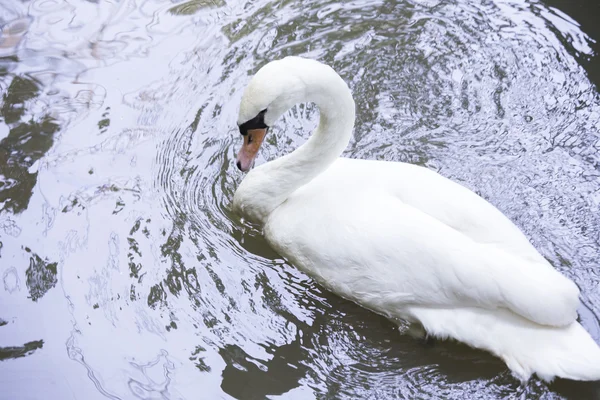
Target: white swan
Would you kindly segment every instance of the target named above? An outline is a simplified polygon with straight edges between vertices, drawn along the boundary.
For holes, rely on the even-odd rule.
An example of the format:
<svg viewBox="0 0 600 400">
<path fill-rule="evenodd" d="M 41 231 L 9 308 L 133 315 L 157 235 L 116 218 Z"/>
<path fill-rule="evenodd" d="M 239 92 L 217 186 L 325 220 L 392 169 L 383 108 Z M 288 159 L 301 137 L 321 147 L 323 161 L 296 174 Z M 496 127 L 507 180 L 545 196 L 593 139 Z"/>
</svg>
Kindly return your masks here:
<svg viewBox="0 0 600 400">
<path fill-rule="evenodd" d="M 238 122 L 244 141 L 237 160 L 237 167 L 248 172 L 270 126 L 289 108 L 300 102 L 313 102 L 320 108 L 319 126 L 307 142 L 292 153 L 251 170 L 236 191 L 232 205 L 240 215 L 263 226 L 265 239 L 278 253 L 331 291 L 390 318 L 408 321 L 435 338 L 451 338 L 490 352 L 503 359 L 516 377 L 525 381 L 534 373 L 548 382 L 556 376 L 576 380 L 600 380 L 600 348 L 576 320 L 579 291 L 575 284 L 552 268 L 523 235 L 500 211 L 469 190 L 425 168 L 405 163 L 359 160 L 339 157 L 350 140 L 355 118 L 355 105 L 349 88 L 333 69 L 316 61 L 297 57 L 289 57 L 266 64 L 253 77 L 243 95 Z"/>
</svg>

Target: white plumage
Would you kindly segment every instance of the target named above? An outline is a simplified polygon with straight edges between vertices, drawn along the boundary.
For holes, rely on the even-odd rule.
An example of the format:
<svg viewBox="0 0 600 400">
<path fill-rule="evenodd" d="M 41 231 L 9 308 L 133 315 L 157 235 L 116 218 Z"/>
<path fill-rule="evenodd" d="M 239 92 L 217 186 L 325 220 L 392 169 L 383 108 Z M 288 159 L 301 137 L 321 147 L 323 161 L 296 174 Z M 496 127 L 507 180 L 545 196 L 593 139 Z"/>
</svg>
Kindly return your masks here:
<svg viewBox="0 0 600 400">
<path fill-rule="evenodd" d="M 556 376 L 576 380 L 600 380 L 600 348 L 576 320 L 579 291 L 575 284 L 559 273 L 537 252 L 518 228 L 493 206 L 466 188 L 422 167 L 403 163 L 348 159 L 339 157 L 349 141 L 354 123 L 354 102 L 347 86 L 332 68 L 315 61 L 297 57 L 290 57 L 267 64 L 259 70 L 246 89 L 241 102 L 239 124 L 249 121 L 266 108 L 263 121 L 270 126 L 295 103 L 314 102 L 320 109 L 320 123 L 310 139 L 293 153 L 262 165 L 249 172 L 235 193 L 234 208 L 243 216 L 263 225 L 265 238 L 278 253 L 331 291 L 385 316 L 421 325 L 430 336 L 452 338 L 477 348 L 487 350 L 503 359 L 518 379 L 527 380 L 535 372 L 541 379 L 550 380 Z"/>
</svg>

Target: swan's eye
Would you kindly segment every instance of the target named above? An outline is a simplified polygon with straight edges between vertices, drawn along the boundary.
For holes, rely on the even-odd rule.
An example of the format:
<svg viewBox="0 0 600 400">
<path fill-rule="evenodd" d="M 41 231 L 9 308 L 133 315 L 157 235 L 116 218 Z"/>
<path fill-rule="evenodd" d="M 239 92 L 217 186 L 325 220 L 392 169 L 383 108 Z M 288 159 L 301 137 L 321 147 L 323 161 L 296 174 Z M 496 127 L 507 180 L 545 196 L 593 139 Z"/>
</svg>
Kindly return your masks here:
<svg viewBox="0 0 600 400">
<path fill-rule="evenodd" d="M 260 112 L 253 118 L 245 122 L 238 126 L 240 132 L 242 136 L 245 136 L 249 130 L 256 129 L 264 129 L 268 128 L 264 121 L 264 116 L 267 110 L 265 109 Z"/>
<path fill-rule="evenodd" d="M 253 139 L 252 134 L 248 133 L 248 144 L 252 143 L 253 141 Z"/>
</svg>

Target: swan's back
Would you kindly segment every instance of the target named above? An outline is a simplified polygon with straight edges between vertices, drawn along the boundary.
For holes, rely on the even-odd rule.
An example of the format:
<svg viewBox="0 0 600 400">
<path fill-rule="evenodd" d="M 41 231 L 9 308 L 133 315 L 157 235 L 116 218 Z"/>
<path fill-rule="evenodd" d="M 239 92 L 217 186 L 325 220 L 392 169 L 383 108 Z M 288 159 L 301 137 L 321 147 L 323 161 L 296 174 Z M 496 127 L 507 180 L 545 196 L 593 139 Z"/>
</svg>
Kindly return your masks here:
<svg viewBox="0 0 600 400">
<path fill-rule="evenodd" d="M 492 205 L 468 189 L 431 170 L 413 164 L 339 158 L 331 167 L 314 180 L 312 184 L 300 189 L 321 194 L 325 189 L 334 191 L 338 193 L 349 189 L 361 192 L 371 190 L 383 190 L 393 195 L 401 201 L 429 215 L 444 224 L 460 232 L 478 243 L 496 248 L 531 261 L 543 263 L 551 267 L 532 245 L 522 232 L 504 215 Z"/>
</svg>

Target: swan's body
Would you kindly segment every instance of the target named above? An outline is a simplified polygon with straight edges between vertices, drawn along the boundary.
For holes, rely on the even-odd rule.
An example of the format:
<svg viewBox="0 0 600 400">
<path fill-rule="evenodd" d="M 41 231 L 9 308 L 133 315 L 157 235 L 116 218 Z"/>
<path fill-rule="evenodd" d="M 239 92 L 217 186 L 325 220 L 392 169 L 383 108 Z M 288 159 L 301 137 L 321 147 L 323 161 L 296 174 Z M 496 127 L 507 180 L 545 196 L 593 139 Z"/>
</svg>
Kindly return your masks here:
<svg viewBox="0 0 600 400">
<path fill-rule="evenodd" d="M 347 159 L 339 157 L 349 141 L 354 121 L 354 104 L 349 89 L 332 69 L 317 62 L 293 56 L 264 66 L 251 81 L 242 100 L 239 123 L 253 120 L 248 132 L 260 131 L 255 126 L 269 126 L 294 103 L 314 101 L 321 110 L 321 123 L 308 142 L 289 155 L 257 167 L 247 175 L 235 194 L 234 207 L 243 216 L 263 225 L 265 238 L 277 252 L 328 289 L 365 307 L 394 319 L 402 319 L 422 326 L 430 336 L 454 339 L 491 352 L 502 358 L 517 377 L 525 381 L 534 373 L 547 381 L 556 376 L 580 380 L 600 380 L 600 348 L 576 320 L 579 292 L 575 284 L 559 273 L 537 252 L 518 228 L 493 206 L 469 190 L 425 168 L 403 163 Z M 244 169 L 250 168 L 255 153 L 242 153 L 237 165 Z"/>
</svg>

